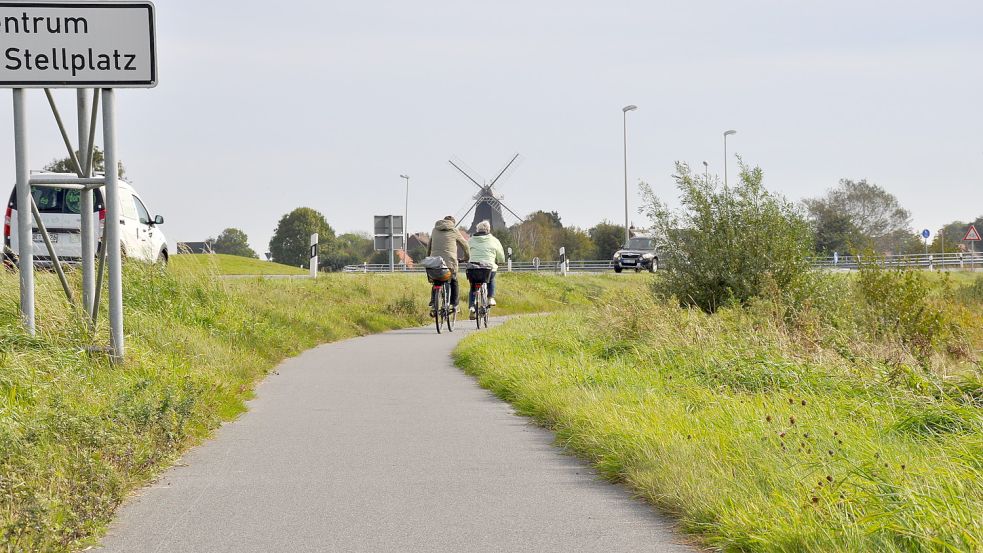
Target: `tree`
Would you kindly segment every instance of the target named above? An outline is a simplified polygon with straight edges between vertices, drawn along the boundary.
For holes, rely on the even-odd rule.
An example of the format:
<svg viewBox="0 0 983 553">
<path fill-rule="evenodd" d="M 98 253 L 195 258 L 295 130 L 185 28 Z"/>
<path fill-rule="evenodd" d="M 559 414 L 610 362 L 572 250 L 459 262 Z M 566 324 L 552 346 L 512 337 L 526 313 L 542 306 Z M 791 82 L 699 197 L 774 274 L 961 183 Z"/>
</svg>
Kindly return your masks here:
<svg viewBox="0 0 983 553">
<path fill-rule="evenodd" d="M 310 255 L 310 237 L 314 232 L 319 234 L 320 250 L 325 251 L 330 251 L 333 245 L 335 233 L 321 213 L 311 208 L 305 207 L 300 207 L 283 216 L 279 221 L 269 244 L 272 260 L 276 262 L 297 267 L 309 267 Z"/>
<path fill-rule="evenodd" d="M 502 228 L 498 229 L 493 229 L 492 233 L 501 243 L 504 251 L 508 257 L 509 248 L 513 248 L 513 254 L 516 254 L 517 246 L 514 233 L 511 228 L 505 229 Z"/>
<path fill-rule="evenodd" d="M 588 232 L 595 246 L 594 258 L 599 259 L 612 259 L 615 252 L 619 250 L 623 245 L 625 234 L 625 227 L 604 221 L 591 228 Z"/>
<path fill-rule="evenodd" d="M 877 185 L 864 180 L 856 181 L 841 179 L 837 188 L 830 189 L 823 198 L 804 200 L 818 237 L 824 237 L 823 247 L 835 246 L 841 248 L 847 247 L 854 251 L 870 247 L 880 253 L 900 253 L 910 249 L 915 245 L 910 212 L 902 207 L 896 197 Z M 850 236 L 842 236 L 847 231 Z"/>
<path fill-rule="evenodd" d="M 545 212 L 540 210 L 532 213 L 523 221 L 512 228 L 515 239 L 515 252 L 520 259 L 530 260 L 538 256 L 541 260 L 552 260 L 557 258 L 558 252 L 560 235 L 563 228 L 559 216 L 556 212 Z"/>
<path fill-rule="evenodd" d="M 74 165 L 69 157 L 53 160 L 42 168 L 46 171 L 60 173 L 76 173 Z M 105 162 L 104 153 L 98 147 L 94 147 L 93 152 L 93 173 L 103 173 L 105 169 Z M 119 177 L 124 179 L 125 173 L 125 169 L 122 161 L 118 162 Z M 82 155 L 77 150 L 75 153 L 79 163 L 83 163 Z"/>
<path fill-rule="evenodd" d="M 336 237 L 330 250 L 323 250 L 321 261 L 321 266 L 336 272 L 347 265 L 359 264 L 367 261 L 373 255 L 373 244 L 372 239 L 367 233 L 345 233 Z"/>
<path fill-rule="evenodd" d="M 830 255 L 836 252 L 844 254 L 861 249 L 865 241 L 861 232 L 856 226 L 849 214 L 837 210 L 822 202 L 816 202 L 810 205 L 810 216 L 816 237 L 815 248 L 817 252 Z"/>
<path fill-rule="evenodd" d="M 560 229 L 558 236 L 558 241 L 557 248 L 564 247 L 568 259 L 580 260 L 591 259 L 596 254 L 596 246 L 587 232 L 582 229 L 575 227 L 567 227 Z"/>
<path fill-rule="evenodd" d="M 694 175 L 687 164 L 677 162 L 675 180 L 681 196 L 681 211 L 673 211 L 657 198 L 648 185 L 642 184 L 643 211 L 651 220 L 653 233 L 666 260 L 665 290 L 685 305 L 695 305 L 710 313 L 731 300 L 743 303 L 760 296 L 771 286 L 786 291 L 800 284 L 810 269 L 808 258 L 812 249 L 812 231 L 805 217 L 783 197 L 769 193 L 762 185 L 763 173 L 759 167 L 750 168 L 741 161 L 739 182 L 733 187 L 722 189 L 701 175 Z"/>
<path fill-rule="evenodd" d="M 253 258 L 257 257 L 256 252 L 249 247 L 248 238 L 244 231 L 237 228 L 227 228 L 219 234 L 217 238 L 209 238 L 208 241 L 212 244 L 212 249 L 215 253 L 232 255 Z"/>
<path fill-rule="evenodd" d="M 934 238 L 930 245 L 931 251 L 937 252 L 941 252 L 944 243 L 945 252 L 957 252 L 964 248 L 970 248 L 970 243 L 962 241 L 972 224 L 978 231 L 983 233 L 983 214 L 974 220 L 969 222 L 965 222 L 957 220 L 944 225 L 944 240 L 940 238 L 940 233 L 937 231 L 942 229 L 933 230 Z M 976 247 L 977 251 L 983 249 L 978 242 Z"/>
</svg>

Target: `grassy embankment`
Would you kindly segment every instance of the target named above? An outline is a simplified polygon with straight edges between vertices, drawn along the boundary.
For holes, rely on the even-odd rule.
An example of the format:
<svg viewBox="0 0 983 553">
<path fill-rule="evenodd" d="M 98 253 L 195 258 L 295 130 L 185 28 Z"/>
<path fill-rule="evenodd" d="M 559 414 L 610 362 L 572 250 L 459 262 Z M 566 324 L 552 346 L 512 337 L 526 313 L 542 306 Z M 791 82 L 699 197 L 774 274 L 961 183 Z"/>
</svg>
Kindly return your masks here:
<svg viewBox="0 0 983 553">
<path fill-rule="evenodd" d="M 925 278 L 909 274 L 872 272 L 866 276 L 818 278 L 809 299 L 791 308 L 785 300 L 759 300 L 747 306 L 730 306 L 710 315 L 648 293 L 604 302 L 595 309 L 513 321 L 501 328 L 467 338 L 455 352 L 458 364 L 522 413 L 557 431 L 557 443 L 592 461 L 605 476 L 625 482 L 644 497 L 679 518 L 682 527 L 725 551 L 983 551 L 983 330 L 983 277 Z"/>
<path fill-rule="evenodd" d="M 100 532 L 128 492 L 148 481 L 184 450 L 205 437 L 222 422 L 241 413 L 255 383 L 279 361 L 316 344 L 425 322 L 429 289 L 422 275 L 325 275 L 317 280 L 218 280 L 200 267 L 189 268 L 179 255 L 168 273 L 134 263 L 126 266 L 124 294 L 128 353 L 124 365 L 111 367 L 103 355 L 85 353 L 86 345 L 107 342 L 105 322 L 93 338 L 68 307 L 53 274 L 38 275 L 38 337 L 29 337 L 19 328 L 17 275 L 0 271 L 0 551 L 65 551 L 79 548 Z M 555 277 L 514 274 L 502 275 L 499 314 L 552 310 L 592 302 L 604 290 L 631 282 L 610 277 Z"/>
<path fill-rule="evenodd" d="M 181 255 L 173 256 L 170 260 L 171 269 L 181 272 L 205 272 L 218 275 L 305 275 L 309 273 L 306 269 L 245 257 L 222 254 L 213 254 L 211 255 Z"/>
</svg>

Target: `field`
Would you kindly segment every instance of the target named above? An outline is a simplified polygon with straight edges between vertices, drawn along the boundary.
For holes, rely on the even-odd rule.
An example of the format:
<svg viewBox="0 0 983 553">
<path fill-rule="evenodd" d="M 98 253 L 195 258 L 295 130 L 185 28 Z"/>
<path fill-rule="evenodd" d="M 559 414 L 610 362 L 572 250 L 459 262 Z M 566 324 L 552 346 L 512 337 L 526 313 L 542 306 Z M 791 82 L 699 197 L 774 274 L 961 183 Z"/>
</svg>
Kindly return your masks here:
<svg viewBox="0 0 983 553">
<path fill-rule="evenodd" d="M 169 271 L 132 262 L 125 267 L 124 296 L 128 352 L 125 363 L 112 367 L 104 355 L 86 353 L 86 346 L 107 343 L 105 321 L 93 337 L 67 305 L 53 274 L 38 275 L 38 336 L 28 337 L 17 322 L 17 274 L 0 272 L 0 551 L 68 551 L 82 548 L 101 532 L 124 497 L 168 466 L 183 451 L 203 439 L 222 422 L 242 412 L 255 384 L 281 360 L 316 344 L 379 331 L 427 323 L 428 286 L 422 275 L 355 275 L 327 274 L 317 280 L 214 279 L 212 270 L 185 270 L 179 255 Z M 550 311 L 595 302 L 605 290 L 642 286 L 642 280 L 608 276 L 568 277 L 512 274 L 501 276 L 498 314 Z M 229 269 L 223 257 L 208 257 L 219 261 L 223 272 Z"/>
<path fill-rule="evenodd" d="M 625 482 L 650 502 L 679 518 L 683 528 L 723 551 L 983 551 L 983 333 L 978 326 L 983 309 L 983 278 L 877 273 L 823 278 L 812 289 L 813 304 L 790 309 L 783 300 L 764 299 L 745 306 L 728 306 L 711 315 L 648 292 L 600 301 L 594 309 L 511 321 L 504 327 L 467 338 L 456 351 L 457 364 L 520 411 L 557 432 L 558 444 L 591 461 L 607 478 Z"/>
<path fill-rule="evenodd" d="M 202 272 L 220 275 L 304 275 L 309 273 L 306 269 L 271 262 L 267 262 L 257 259 L 223 254 L 197 255 L 184 254 L 173 256 L 170 260 L 172 270 L 180 272 Z"/>
</svg>

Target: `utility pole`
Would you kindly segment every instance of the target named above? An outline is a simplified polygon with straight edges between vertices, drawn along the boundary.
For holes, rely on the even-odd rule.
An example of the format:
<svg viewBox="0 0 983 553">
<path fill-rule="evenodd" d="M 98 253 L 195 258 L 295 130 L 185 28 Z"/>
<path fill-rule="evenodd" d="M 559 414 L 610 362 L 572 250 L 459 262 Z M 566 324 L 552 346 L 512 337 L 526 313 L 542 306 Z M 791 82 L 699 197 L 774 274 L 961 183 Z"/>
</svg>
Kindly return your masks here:
<svg viewBox="0 0 983 553">
<path fill-rule="evenodd" d="M 638 106 L 632 105 L 623 106 L 623 127 L 624 149 L 624 182 L 625 204 L 625 248 L 630 240 L 629 221 L 628 190 L 627 159 L 627 128 L 626 124 L 627 116 L 627 112 L 636 110 Z"/>
<path fill-rule="evenodd" d="M 738 132 L 735 130 L 728 130 L 723 133 L 724 145 L 724 161 L 725 183 L 725 189 L 728 185 L 728 166 L 727 143 L 727 136 L 735 134 Z"/>
<path fill-rule="evenodd" d="M 404 237 L 403 250 L 406 258 L 404 261 L 404 270 L 407 270 L 408 266 L 407 260 L 409 259 L 408 254 L 408 241 L 409 235 L 408 228 L 408 210 L 409 176 L 401 173 L 400 177 L 405 179 L 406 185 L 403 225 Z"/>
</svg>

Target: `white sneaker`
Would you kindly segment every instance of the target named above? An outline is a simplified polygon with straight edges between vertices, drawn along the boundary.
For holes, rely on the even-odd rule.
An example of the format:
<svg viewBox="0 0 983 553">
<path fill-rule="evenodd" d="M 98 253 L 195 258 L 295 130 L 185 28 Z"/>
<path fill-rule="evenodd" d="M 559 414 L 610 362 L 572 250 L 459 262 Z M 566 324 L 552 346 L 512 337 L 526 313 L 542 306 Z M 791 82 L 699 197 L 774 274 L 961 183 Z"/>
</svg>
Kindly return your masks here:
<svg viewBox="0 0 983 553">
<path fill-rule="evenodd" d="M 495 298 L 489 298 L 489 306 L 493 306 L 497 305 Z"/>
<path fill-rule="evenodd" d="M 469 319 L 473 321 L 476 317 L 476 310 L 474 306 L 469 307 Z"/>
</svg>

